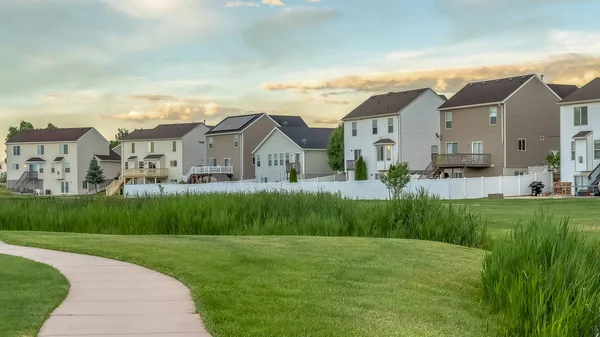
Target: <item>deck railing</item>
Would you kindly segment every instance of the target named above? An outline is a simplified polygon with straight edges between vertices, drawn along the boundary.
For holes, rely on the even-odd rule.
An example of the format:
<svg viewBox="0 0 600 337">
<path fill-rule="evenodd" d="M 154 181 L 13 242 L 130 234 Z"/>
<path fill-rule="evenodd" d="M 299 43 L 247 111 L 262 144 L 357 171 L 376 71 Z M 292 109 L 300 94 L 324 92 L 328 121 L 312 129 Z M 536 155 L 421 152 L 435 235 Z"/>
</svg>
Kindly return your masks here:
<svg viewBox="0 0 600 337">
<path fill-rule="evenodd" d="M 462 154 L 433 154 L 433 160 L 434 166 L 440 168 L 459 168 L 463 167 L 480 168 L 491 167 L 491 154 Z"/>
<path fill-rule="evenodd" d="M 169 176 L 169 170 L 164 168 L 145 168 L 141 169 L 125 169 L 123 172 L 123 177 L 128 178 L 139 178 L 144 177 L 161 178 L 165 178 Z"/>
</svg>

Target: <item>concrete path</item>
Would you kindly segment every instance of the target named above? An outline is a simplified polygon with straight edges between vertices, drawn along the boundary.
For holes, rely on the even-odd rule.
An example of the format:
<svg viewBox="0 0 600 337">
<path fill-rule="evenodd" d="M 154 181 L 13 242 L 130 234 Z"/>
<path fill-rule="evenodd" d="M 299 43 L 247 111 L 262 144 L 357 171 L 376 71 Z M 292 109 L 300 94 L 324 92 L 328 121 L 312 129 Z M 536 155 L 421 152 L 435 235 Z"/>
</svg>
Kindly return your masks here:
<svg viewBox="0 0 600 337">
<path fill-rule="evenodd" d="M 38 336 L 43 337 L 138 337 L 142 336 L 159 337 L 211 337 L 206 331 L 199 315 L 195 313 L 195 307 L 187 288 L 175 279 L 151 270 L 136 265 L 98 257 L 33 248 L 8 245 L 0 241 L 0 254 L 5 254 L 23 257 L 53 266 L 66 276 L 71 285 L 69 293 L 64 301 L 44 324 Z"/>
</svg>

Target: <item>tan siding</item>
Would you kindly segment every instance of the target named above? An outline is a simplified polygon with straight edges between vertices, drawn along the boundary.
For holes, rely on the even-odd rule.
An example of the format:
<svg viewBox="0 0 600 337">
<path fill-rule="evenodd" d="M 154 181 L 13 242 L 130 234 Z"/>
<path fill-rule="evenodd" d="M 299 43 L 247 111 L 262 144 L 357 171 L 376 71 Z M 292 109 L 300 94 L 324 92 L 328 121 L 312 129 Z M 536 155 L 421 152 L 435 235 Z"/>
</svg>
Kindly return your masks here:
<svg viewBox="0 0 600 337">
<path fill-rule="evenodd" d="M 556 104 L 559 100 L 546 86 L 537 79 L 534 79 L 516 93 L 507 102 L 507 168 L 523 168 L 543 162 L 551 149 L 560 149 L 560 107 Z M 526 152 L 517 151 L 518 138 L 526 138 Z M 540 136 L 544 136 L 544 140 L 540 140 Z"/>
<path fill-rule="evenodd" d="M 495 105 L 481 107 L 460 109 L 452 110 L 452 129 L 445 129 L 445 111 L 440 111 L 440 129 L 442 138 L 440 142 L 440 154 L 446 154 L 446 143 L 451 142 L 458 142 L 459 153 L 472 153 L 471 143 L 474 141 L 483 141 L 483 153 L 490 153 L 493 166 L 495 167 L 483 169 L 466 169 L 463 173 L 465 177 L 493 176 L 502 174 L 504 155 L 502 140 L 502 110 L 497 104 L 498 110 L 497 125 L 490 125 L 489 120 L 489 108 Z"/>
<path fill-rule="evenodd" d="M 224 166 L 224 158 L 231 158 L 231 164 L 234 170 L 234 175 L 232 179 L 239 180 L 241 177 L 240 147 L 234 147 L 234 134 L 225 134 L 223 135 L 207 135 L 206 145 L 207 151 L 207 160 L 206 165 L 210 164 L 209 158 L 216 158 L 217 162 L 217 165 Z M 213 138 L 213 149 L 208 148 L 209 141 L 208 140 L 209 136 Z"/>
<path fill-rule="evenodd" d="M 255 168 L 252 162 L 252 152 L 277 125 L 272 119 L 265 115 L 258 120 L 244 131 L 242 138 L 243 140 L 243 156 L 244 166 L 243 179 L 251 179 L 255 178 Z"/>
</svg>

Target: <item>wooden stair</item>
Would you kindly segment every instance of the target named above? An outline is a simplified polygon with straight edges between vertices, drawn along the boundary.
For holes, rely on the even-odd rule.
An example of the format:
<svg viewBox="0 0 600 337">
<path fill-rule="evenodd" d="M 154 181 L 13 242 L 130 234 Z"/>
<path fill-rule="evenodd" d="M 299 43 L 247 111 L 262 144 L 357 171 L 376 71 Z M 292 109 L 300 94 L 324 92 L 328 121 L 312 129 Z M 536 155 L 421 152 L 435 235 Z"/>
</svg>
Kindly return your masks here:
<svg viewBox="0 0 600 337">
<path fill-rule="evenodd" d="M 120 179 L 115 180 L 108 185 L 106 189 L 106 195 L 109 196 L 120 194 L 120 191 L 121 187 L 124 183 L 124 178 L 122 175 L 118 178 Z"/>
</svg>

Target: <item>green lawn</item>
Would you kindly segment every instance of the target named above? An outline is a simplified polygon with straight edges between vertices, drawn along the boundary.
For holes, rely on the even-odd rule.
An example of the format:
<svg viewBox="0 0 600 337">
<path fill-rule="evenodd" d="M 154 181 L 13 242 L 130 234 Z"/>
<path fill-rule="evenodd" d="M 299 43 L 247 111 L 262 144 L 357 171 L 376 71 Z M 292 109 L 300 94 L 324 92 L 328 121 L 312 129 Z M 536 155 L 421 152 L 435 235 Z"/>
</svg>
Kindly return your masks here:
<svg viewBox="0 0 600 337">
<path fill-rule="evenodd" d="M 434 242 L 407 240 L 359 238 L 305 237 L 126 236 L 25 232 L 0 232 L 0 239 L 9 243 L 97 255 L 135 263 L 174 276 L 190 288 L 196 304 L 214 337 L 251 336 L 361 336 L 432 336 L 485 336 L 495 320 L 481 304 L 479 279 L 484 251 Z"/>
<path fill-rule="evenodd" d="M 69 285 L 65 277 L 52 267 L 26 259 L 0 254 L 0 335 L 4 337 L 15 337 L 36 336 L 43 323 L 54 309 L 60 304 L 68 293 Z"/>
</svg>

